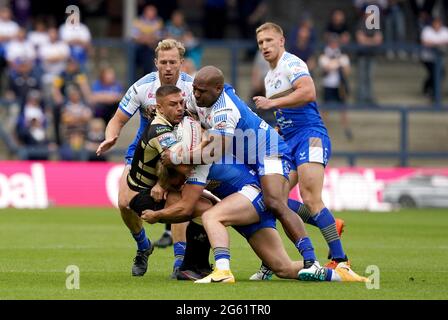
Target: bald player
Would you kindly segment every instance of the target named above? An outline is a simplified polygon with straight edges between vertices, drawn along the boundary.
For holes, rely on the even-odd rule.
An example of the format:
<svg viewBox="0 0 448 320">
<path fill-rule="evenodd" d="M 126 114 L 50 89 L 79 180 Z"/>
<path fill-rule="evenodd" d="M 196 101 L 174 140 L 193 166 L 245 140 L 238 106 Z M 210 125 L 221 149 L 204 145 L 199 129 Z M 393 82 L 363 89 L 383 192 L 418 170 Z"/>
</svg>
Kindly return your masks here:
<svg viewBox="0 0 448 320">
<path fill-rule="evenodd" d="M 316 259 L 313 246 L 307 235 L 303 222 L 298 215 L 288 207 L 288 196 L 290 188 L 288 179 L 291 161 L 289 148 L 276 131 L 254 113 L 250 109 L 235 93 L 234 89 L 229 85 L 224 83 L 224 77 L 221 70 L 213 66 L 206 66 L 198 71 L 193 82 L 193 91 L 197 105 L 195 109 L 191 111 L 197 114 L 202 125 L 207 129 L 210 136 L 210 143 L 198 150 L 194 150 L 180 158 L 178 154 L 166 151 L 161 160 L 167 165 L 182 163 L 190 163 L 194 160 L 198 160 L 199 164 L 223 163 L 230 164 L 235 162 L 249 165 L 259 176 L 265 204 L 268 211 L 272 212 L 281 223 L 287 235 L 299 252 L 303 256 L 305 272 L 309 272 L 309 277 L 317 276 L 320 267 Z"/>
</svg>

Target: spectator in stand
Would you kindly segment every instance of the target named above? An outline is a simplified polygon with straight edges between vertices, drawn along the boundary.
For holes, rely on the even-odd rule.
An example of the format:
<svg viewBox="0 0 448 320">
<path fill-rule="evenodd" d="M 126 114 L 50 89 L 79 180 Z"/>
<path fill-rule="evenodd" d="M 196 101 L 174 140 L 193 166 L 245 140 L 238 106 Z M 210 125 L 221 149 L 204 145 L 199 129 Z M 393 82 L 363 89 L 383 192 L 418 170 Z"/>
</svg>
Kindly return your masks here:
<svg viewBox="0 0 448 320">
<path fill-rule="evenodd" d="M 437 50 L 441 53 L 446 53 L 446 51 L 448 44 L 448 28 L 444 26 L 440 17 L 435 17 L 430 26 L 426 26 L 423 30 L 421 36 L 421 40 L 422 44 L 425 48 L 422 53 L 422 61 L 427 70 L 428 75 L 423 84 L 423 93 L 427 96 L 434 100 L 435 96 L 435 71 L 439 72 L 441 82 L 443 79 L 445 74 L 444 61 L 441 61 L 439 70 L 435 70 L 436 60 L 436 54 L 433 50 Z M 439 55 L 443 60 L 443 54 Z"/>
<path fill-rule="evenodd" d="M 185 58 L 189 58 L 193 60 L 195 65 L 195 68 L 199 68 L 201 66 L 202 54 L 202 49 L 198 40 L 196 39 L 191 31 L 186 24 L 184 15 L 180 10 L 174 11 L 170 21 L 166 24 L 164 35 L 165 33 L 165 38 L 172 38 L 177 40 L 184 44 L 186 49 Z"/>
<path fill-rule="evenodd" d="M 48 43 L 50 40 L 50 38 L 47 30 L 47 26 L 44 20 L 40 19 L 36 19 L 34 25 L 34 29 L 28 33 L 27 38 L 29 42 L 33 45 L 37 53 L 38 51 L 39 53 L 40 48 L 44 45 Z"/>
<path fill-rule="evenodd" d="M 109 1 L 101 0 L 78 0 L 83 19 L 90 29 L 91 33 L 95 35 L 95 37 L 100 38 L 108 37 L 107 32 L 109 27 L 109 23 L 108 10 Z"/>
<path fill-rule="evenodd" d="M 22 61 L 20 60 L 15 62 L 15 69 L 11 70 L 8 75 L 8 84 L 9 88 L 8 94 L 11 98 L 17 102 L 20 107 L 20 113 L 22 113 L 28 94 L 32 89 L 40 90 L 41 86 L 40 77 L 33 67 L 33 64 L 29 61 Z"/>
<path fill-rule="evenodd" d="M 412 20 L 416 23 L 415 26 L 417 30 L 415 41 L 420 42 L 420 38 L 423 28 L 431 23 L 432 17 L 432 12 L 436 2 L 436 0 L 410 0 L 410 5 L 414 16 Z"/>
<path fill-rule="evenodd" d="M 227 0 L 204 0 L 203 15 L 203 33 L 206 39 L 224 39 L 228 21 L 227 12 Z"/>
<path fill-rule="evenodd" d="M 103 154 L 104 155 L 96 156 L 96 151 L 101 143 L 105 138 L 105 129 L 106 125 L 102 118 L 94 118 L 89 122 L 88 129 L 85 142 L 84 150 L 85 154 L 84 156 L 84 160 L 89 161 L 107 161 L 107 156 Z"/>
<path fill-rule="evenodd" d="M 236 0 L 238 15 L 237 21 L 240 33 L 242 39 L 247 40 L 252 40 L 254 35 L 257 27 L 263 23 L 267 14 L 269 7 L 266 0 Z M 248 49 L 246 53 L 245 59 L 249 61 L 253 61 L 254 57 L 259 49 L 254 41 L 253 43 L 254 44 L 253 48 Z"/>
<path fill-rule="evenodd" d="M 116 75 L 114 69 L 110 67 L 103 67 L 100 72 L 100 78 L 94 82 L 92 86 L 92 97 L 91 101 L 93 105 L 94 117 L 103 119 L 106 124 L 113 116 L 122 97 L 123 93 L 123 88 L 120 83 L 116 80 Z"/>
<path fill-rule="evenodd" d="M 11 6 L 15 19 L 19 25 L 27 29 L 30 27 L 31 9 L 31 0 L 14 0 L 16 1 L 11 1 Z"/>
<path fill-rule="evenodd" d="M 383 13 L 387 6 L 388 2 L 388 0 L 354 0 L 353 3 L 357 13 L 360 18 L 364 17 L 364 16 L 366 12 L 366 8 L 371 5 L 375 5 L 379 8 L 381 13 Z"/>
<path fill-rule="evenodd" d="M 356 38 L 357 44 L 361 46 L 361 48 L 358 52 L 358 75 L 357 80 L 358 84 L 357 101 L 358 103 L 365 104 L 376 105 L 373 96 L 372 82 L 373 74 L 373 62 L 377 47 L 383 44 L 383 35 L 380 29 L 368 29 L 366 25 L 366 20 L 369 15 L 365 14 L 363 18 L 359 22 L 356 33 Z"/>
<path fill-rule="evenodd" d="M 406 34 L 406 26 L 404 10 L 404 0 L 389 0 L 387 6 L 385 10 L 385 17 L 384 21 L 385 31 L 385 43 L 389 45 L 396 44 L 401 44 L 405 42 Z M 404 60 L 407 56 L 406 52 L 402 50 L 398 50 L 398 52 L 392 50 L 388 50 L 387 55 L 388 58 L 391 59 L 395 57 L 395 53 L 398 53 L 398 57 Z"/>
<path fill-rule="evenodd" d="M 342 54 L 339 43 L 340 39 L 337 34 L 332 34 L 328 39 L 328 43 L 324 50 L 324 52 L 319 58 L 319 66 L 323 72 L 323 78 L 322 82 L 324 91 L 324 101 L 326 105 L 340 107 L 341 121 L 346 138 L 351 141 L 353 139 L 353 135 L 349 125 L 346 109 L 346 104 L 349 92 L 348 77 L 350 70 L 350 62 L 349 58 L 346 54 Z M 324 113 L 324 117 L 326 117 L 326 113 Z"/>
<path fill-rule="evenodd" d="M 70 50 L 68 45 L 64 42 L 59 39 L 58 30 L 55 28 L 50 28 L 47 34 L 48 38 L 48 42 L 41 44 L 38 53 L 38 57 L 41 62 L 41 66 L 43 73 L 42 80 L 45 90 L 46 95 L 48 96 L 52 86 L 54 79 L 64 71 L 66 67 L 67 61 L 70 56 Z"/>
<path fill-rule="evenodd" d="M 179 8 L 178 1 L 179 0 L 139 0 L 137 1 L 138 5 L 138 13 L 142 13 L 147 5 L 152 5 L 158 8 L 158 14 L 162 19 L 164 21 L 168 21 L 171 17 L 174 11 L 178 9 Z M 85 1 L 89 1 L 91 0 L 87 0 Z"/>
<path fill-rule="evenodd" d="M 29 63 L 34 67 L 35 66 L 36 54 L 33 44 L 27 40 L 26 35 L 26 29 L 20 28 L 14 40 L 10 41 L 6 49 L 6 59 L 8 63 L 10 70 L 17 70 L 19 64 L 24 62 Z"/>
<path fill-rule="evenodd" d="M 149 5 L 144 8 L 143 15 L 137 20 L 134 23 L 132 34 L 133 40 L 137 43 L 136 52 L 136 67 L 142 66 L 143 76 L 153 71 L 154 67 L 155 47 L 162 36 L 163 26 L 163 20 L 158 16 L 158 12 L 156 7 L 152 5 Z"/>
<path fill-rule="evenodd" d="M 196 74 L 197 70 L 194 61 L 190 58 L 186 58 L 182 64 L 181 68 L 181 72 L 184 72 L 194 78 Z"/>
<path fill-rule="evenodd" d="M 302 17 L 300 22 L 297 27 L 291 30 L 287 38 L 286 47 L 289 52 L 297 56 L 305 62 L 308 66 L 309 71 L 312 73 L 316 66 L 316 62 L 314 56 L 317 40 L 316 31 L 313 25 L 313 22 L 310 13 L 305 13 Z"/>
<path fill-rule="evenodd" d="M 47 120 L 45 114 L 41 105 L 40 94 L 37 90 L 32 90 L 28 95 L 26 104 L 25 105 L 23 113 L 19 117 L 17 125 L 17 136 L 19 141 L 23 144 L 23 148 L 19 152 L 19 158 L 23 160 L 48 160 L 50 151 L 51 145 L 47 137 L 46 126 L 47 128 Z"/>
<path fill-rule="evenodd" d="M 77 24 L 66 23 L 61 26 L 59 30 L 60 35 L 60 39 L 69 45 L 70 49 L 70 56 L 74 59 L 79 63 L 80 67 L 83 71 L 87 70 L 88 57 L 91 44 L 91 34 L 87 26 L 80 22 Z"/>
<path fill-rule="evenodd" d="M 72 86 L 67 89 L 68 93 L 68 101 L 63 108 L 61 119 L 62 130 L 64 139 L 60 151 L 60 156 L 62 160 L 71 161 L 83 159 L 83 150 L 89 122 L 92 118 L 92 112 L 90 108 L 83 103 L 80 91 L 76 87 Z"/>
<path fill-rule="evenodd" d="M 59 146 L 61 143 L 61 139 L 59 127 L 61 120 L 61 110 L 66 100 L 65 100 L 68 95 L 68 87 L 75 87 L 81 94 L 81 99 L 87 102 L 89 102 L 91 98 L 91 93 L 90 88 L 86 74 L 81 71 L 78 63 L 74 58 L 69 58 L 66 68 L 60 75 L 54 78 L 52 90 L 53 104 L 53 123 L 55 127 L 55 136 L 56 142 Z"/>
<path fill-rule="evenodd" d="M 337 9 L 332 12 L 330 20 L 325 31 L 325 40 L 329 42 L 329 38 L 333 35 L 337 35 L 339 37 L 339 41 L 340 45 L 347 45 L 350 41 L 351 36 L 349 30 L 346 20 L 346 15 L 341 9 Z"/>
<path fill-rule="evenodd" d="M 11 10 L 7 7 L 2 7 L 0 10 L 0 79 L 3 74 L 3 72 L 6 66 L 6 48 L 8 44 L 12 39 L 16 37 L 16 36 L 19 31 L 19 26 L 16 22 L 12 21 L 12 15 Z"/>
</svg>

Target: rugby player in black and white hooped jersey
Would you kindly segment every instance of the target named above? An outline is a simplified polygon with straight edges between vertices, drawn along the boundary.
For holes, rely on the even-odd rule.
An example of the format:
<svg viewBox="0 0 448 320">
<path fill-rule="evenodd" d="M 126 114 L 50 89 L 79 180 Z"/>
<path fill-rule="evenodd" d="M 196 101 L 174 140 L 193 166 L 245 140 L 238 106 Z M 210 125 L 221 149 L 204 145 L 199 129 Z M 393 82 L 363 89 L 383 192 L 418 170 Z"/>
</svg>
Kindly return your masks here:
<svg viewBox="0 0 448 320">
<path fill-rule="evenodd" d="M 166 39 L 159 42 L 156 51 L 155 64 L 158 70 L 145 76 L 132 85 L 122 99 L 114 116 L 108 124 L 105 133 L 105 139 L 97 149 L 97 155 L 101 155 L 111 149 L 117 141 L 122 129 L 136 113 L 140 112 L 140 126 L 133 141 L 129 146 L 125 158 L 125 167 L 119 183 L 118 205 L 123 221 L 130 231 L 137 244 L 137 252 L 132 269 L 132 276 L 143 276 L 147 269 L 147 261 L 153 246 L 147 237 L 140 218 L 129 208 L 129 189 L 126 180 L 138 141 L 149 122 L 152 119 L 156 104 L 156 91 L 160 86 L 169 84 L 176 85 L 180 90 L 187 103 L 191 103 L 192 89 L 192 77 L 180 71 L 184 58 L 185 48 L 181 43 L 173 39 Z M 178 224 L 172 229 L 175 255 L 175 267 L 181 263 L 185 252 L 185 232 L 186 224 Z M 162 200 L 165 192 L 157 183 L 151 190 L 151 196 L 158 201 Z"/>
</svg>

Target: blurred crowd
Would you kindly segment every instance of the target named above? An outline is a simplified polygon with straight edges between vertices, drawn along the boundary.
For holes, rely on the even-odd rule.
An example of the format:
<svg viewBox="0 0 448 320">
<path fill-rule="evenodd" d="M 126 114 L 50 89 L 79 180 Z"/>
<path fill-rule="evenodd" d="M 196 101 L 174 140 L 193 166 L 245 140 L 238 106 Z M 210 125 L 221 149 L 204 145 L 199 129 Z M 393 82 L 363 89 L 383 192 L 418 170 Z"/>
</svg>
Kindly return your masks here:
<svg viewBox="0 0 448 320">
<path fill-rule="evenodd" d="M 105 63 L 91 68 L 92 36 L 98 37 L 105 33 L 90 32 L 92 27 L 97 28 L 95 22 L 104 22 L 104 15 L 88 15 L 90 23 L 84 24 L 82 19 L 76 26 L 46 17 L 31 16 L 24 13 L 24 6 L 29 0 L 0 1 L 0 92 L 2 100 L 14 106 L 7 120 L 15 139 L 21 147 L 19 155 L 21 159 L 49 159 L 55 152 L 60 160 L 107 160 L 95 156 L 95 150 L 104 137 L 105 126 L 114 113 L 127 85 L 118 81 L 115 67 Z M 422 82 L 422 94 L 434 100 L 436 75 L 434 47 L 444 52 L 448 45 L 448 29 L 444 24 L 448 16 L 448 0 L 352 0 L 351 11 L 336 8 L 329 16 L 327 22 L 315 23 L 312 12 L 300 12 L 296 23 L 286 33 L 286 49 L 306 62 L 312 74 L 320 76 L 322 86 L 320 94 L 323 102 L 341 107 L 341 122 L 348 140 L 353 138 L 344 107 L 350 96 L 357 104 L 376 105 L 372 83 L 374 63 L 379 46 L 409 43 L 422 44 L 425 49 L 417 57 L 427 70 L 427 76 Z M 203 48 L 200 39 L 222 39 L 228 37 L 229 23 L 233 22 L 239 38 L 251 41 L 255 44 L 244 53 L 244 61 L 253 63 L 251 96 L 264 94 L 264 77 L 269 67 L 257 50 L 255 39 L 255 28 L 269 18 L 273 0 L 203 0 L 200 28 L 192 28 L 179 4 L 186 1 L 166 0 L 160 1 L 138 0 L 138 18 L 134 21 L 131 36 L 136 48 L 135 61 L 137 78 L 154 70 L 154 50 L 159 40 L 170 37 L 182 41 L 187 49 L 184 71 L 193 75 L 202 64 Z M 381 28 L 369 29 L 366 23 L 369 18 L 365 9 L 372 4 L 379 8 L 381 16 Z M 410 53 L 392 46 L 383 53 L 387 58 L 408 59 Z M 107 0 L 72 1 L 91 11 L 105 6 Z M 355 62 L 357 72 L 356 91 L 348 77 Z M 355 56 L 343 51 L 352 44 L 359 45 Z M 272 113 L 260 114 L 272 124 Z M 236 12 L 231 22 L 227 12 Z M 444 70 L 442 61 L 440 73 L 443 79 Z M 409 20 L 416 24 L 409 28 Z"/>
<path fill-rule="evenodd" d="M 92 35 L 87 25 L 78 20 L 74 26 L 67 23 L 57 26 L 54 21 L 35 19 L 31 28 L 25 28 L 15 20 L 9 7 L 0 7 L 0 90 L 3 102 L 11 105 L 8 123 L 16 143 L 20 146 L 19 157 L 25 160 L 48 160 L 55 154 L 57 159 L 68 161 L 107 161 L 105 156 L 97 157 L 95 151 L 104 138 L 105 127 L 114 114 L 126 88 L 118 81 L 114 67 L 105 63 L 98 68 L 98 74 L 92 78 L 93 69 L 89 60 L 92 49 Z M 154 70 L 154 49 L 161 38 L 172 37 L 182 41 L 188 49 L 183 71 L 193 74 L 200 63 L 202 52 L 197 40 L 186 26 L 182 12 L 175 10 L 167 24 L 159 17 L 157 8 L 151 4 L 143 8 L 142 14 L 134 23 L 132 37 L 136 45 L 136 66 L 139 71 L 139 77 Z"/>
</svg>

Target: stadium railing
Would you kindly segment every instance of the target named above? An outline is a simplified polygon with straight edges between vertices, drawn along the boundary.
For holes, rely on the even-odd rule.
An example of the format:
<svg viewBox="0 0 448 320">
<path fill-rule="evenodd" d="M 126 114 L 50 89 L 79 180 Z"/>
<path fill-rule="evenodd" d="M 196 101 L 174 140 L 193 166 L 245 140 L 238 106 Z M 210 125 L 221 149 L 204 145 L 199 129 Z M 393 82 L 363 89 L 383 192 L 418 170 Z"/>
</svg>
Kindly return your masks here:
<svg viewBox="0 0 448 320">
<path fill-rule="evenodd" d="M 390 50 L 396 52 L 403 51 L 409 54 L 420 56 L 423 50 L 432 50 L 436 58 L 434 65 L 435 82 L 434 93 L 433 107 L 438 108 L 442 108 L 442 68 L 444 52 L 435 48 L 429 49 L 414 43 L 402 43 L 384 44 L 380 46 L 366 48 L 357 44 L 351 44 L 342 46 L 343 51 L 356 56 L 359 53 L 367 50 L 378 56 L 383 55 Z M 238 90 L 238 72 L 240 65 L 239 53 L 243 50 L 253 48 L 255 44 L 254 41 L 234 39 L 229 39 L 225 40 L 204 40 L 200 42 L 203 48 L 218 48 L 229 51 L 230 55 L 230 77 L 232 85 Z M 127 84 L 130 85 L 135 82 L 136 77 L 135 56 L 135 43 L 130 40 L 103 38 L 105 39 L 93 39 L 93 47 L 99 47 L 125 49 L 126 53 Z M 318 51 L 323 49 L 323 44 L 317 46 Z"/>
<path fill-rule="evenodd" d="M 357 160 L 360 158 L 387 158 L 398 159 L 400 167 L 404 167 L 408 166 L 409 160 L 413 158 L 428 159 L 448 159 L 448 152 L 440 151 L 411 151 L 409 147 L 409 133 L 410 129 L 409 120 L 410 115 L 423 113 L 440 114 L 448 115 L 448 109 L 434 108 L 429 108 L 424 106 L 416 107 L 390 106 L 377 108 L 363 107 L 355 107 L 352 105 L 348 105 L 346 110 L 352 112 L 366 112 L 389 113 L 397 113 L 400 115 L 399 134 L 399 148 L 395 152 L 387 151 L 333 151 L 332 155 L 336 157 L 343 157 L 347 159 L 349 166 L 356 166 Z M 340 110 L 340 107 L 323 105 L 319 108 L 326 110 Z"/>
<path fill-rule="evenodd" d="M 435 69 L 435 80 L 434 99 L 432 105 L 419 107 L 395 106 L 391 106 L 371 107 L 367 106 L 361 107 L 348 106 L 347 110 L 358 112 L 366 111 L 385 112 L 394 112 L 400 114 L 400 147 L 398 151 L 394 152 L 386 151 L 365 152 L 357 151 L 341 152 L 335 151 L 334 156 L 346 157 L 350 165 L 354 166 L 358 158 L 364 157 L 377 158 L 398 158 L 401 166 L 407 166 L 410 158 L 448 158 L 448 152 L 416 152 L 410 151 L 408 146 L 409 118 L 409 114 L 423 112 L 448 113 L 448 109 L 442 105 L 442 93 L 441 89 L 442 75 L 443 52 L 439 50 L 433 49 L 436 56 Z M 239 55 L 240 51 L 245 50 L 254 46 L 253 41 L 231 40 L 220 40 L 214 41 L 209 40 L 200 42 L 203 48 L 221 48 L 230 52 L 230 66 L 231 80 L 234 87 L 238 89 L 238 71 L 240 64 Z M 129 85 L 135 82 L 136 69 L 135 66 L 135 46 L 133 42 L 128 40 L 114 39 L 94 39 L 93 46 L 97 47 L 126 49 L 126 59 L 127 73 L 126 78 Z M 402 50 L 412 54 L 420 54 L 425 48 L 419 45 L 406 43 L 399 44 L 388 44 L 379 46 L 374 48 L 375 54 L 379 55 L 383 54 L 389 50 L 397 51 Z M 10 153 L 16 154 L 19 148 L 4 130 L 0 129 L 0 138 L 6 145 Z M 355 44 L 351 44 L 343 47 L 346 53 L 354 54 L 366 48 Z M 124 154 L 124 150 L 120 149 L 115 149 L 110 153 L 114 155 Z M 324 105 L 322 108 L 331 110 L 333 108 Z M 322 48 L 321 44 L 318 48 Z"/>
</svg>

